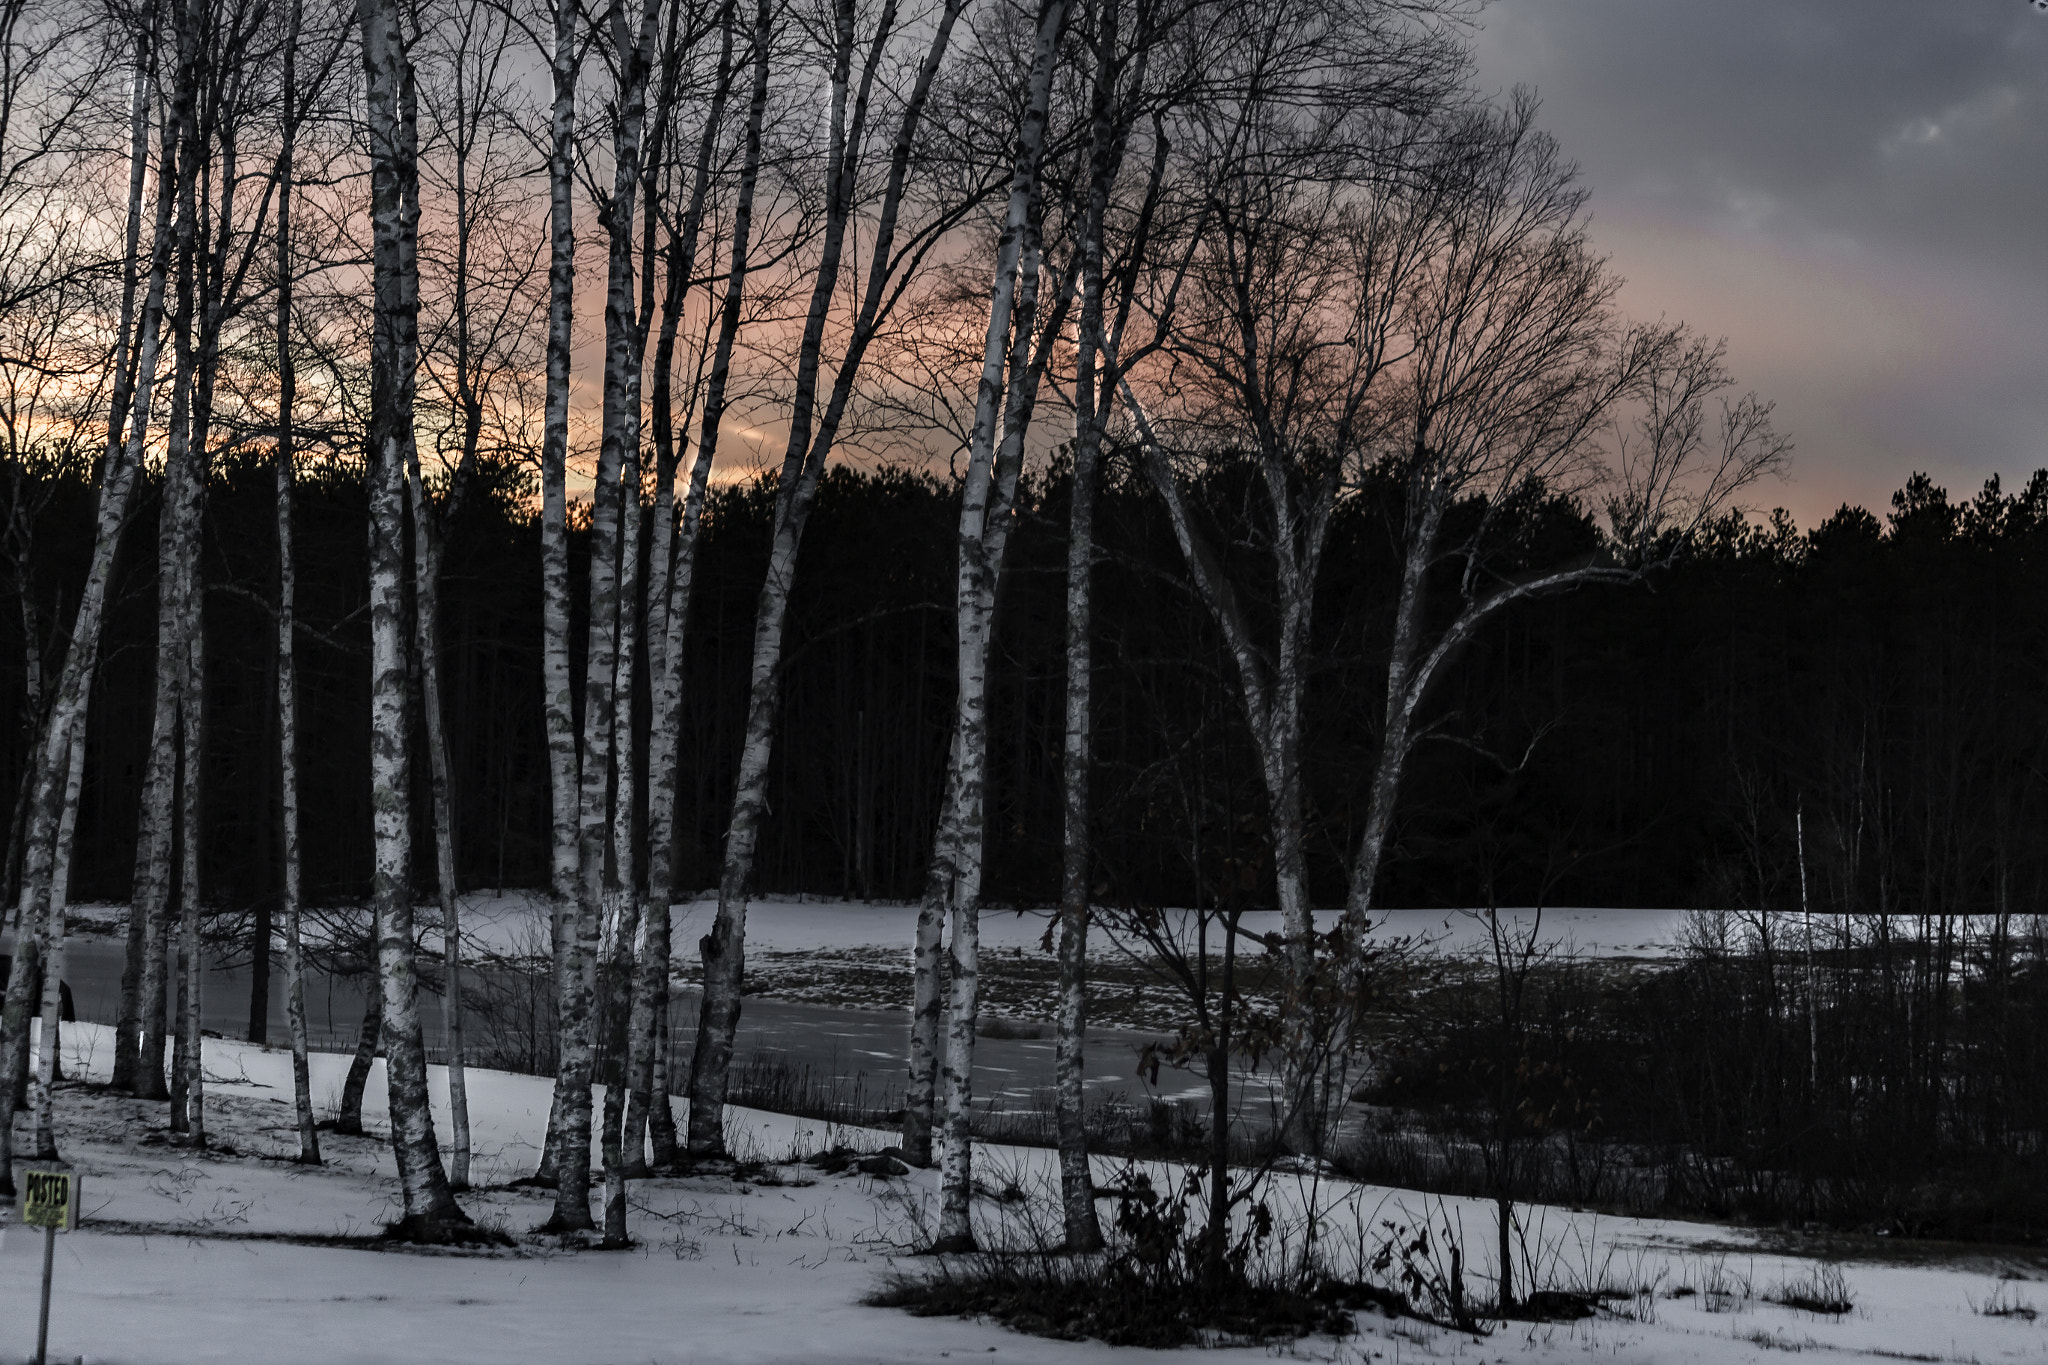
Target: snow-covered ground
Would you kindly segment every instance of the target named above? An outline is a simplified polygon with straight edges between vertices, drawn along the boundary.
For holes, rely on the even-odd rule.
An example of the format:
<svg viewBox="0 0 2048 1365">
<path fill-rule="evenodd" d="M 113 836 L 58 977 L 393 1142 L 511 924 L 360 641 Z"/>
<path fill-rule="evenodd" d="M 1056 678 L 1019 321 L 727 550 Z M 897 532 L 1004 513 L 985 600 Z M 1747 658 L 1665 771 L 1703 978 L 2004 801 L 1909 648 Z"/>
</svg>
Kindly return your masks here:
<svg viewBox="0 0 2048 1365">
<path fill-rule="evenodd" d="M 879 947 L 909 947 L 917 911 L 915 906 L 808 898 L 800 899 L 774 897 L 750 903 L 747 928 L 749 950 L 796 953 Z M 1502 912 L 1506 922 L 1519 928 L 1535 927 L 1541 939 L 1590 957 L 1655 957 L 1671 953 L 1687 912 L 1671 910 L 1552 908 L 1540 913 L 1521 908 Z M 546 942 L 546 902 L 532 892 L 484 893 L 464 899 L 465 935 L 502 953 Z M 1410 936 L 1454 951 L 1483 946 L 1487 931 L 1481 919 L 1462 911 L 1394 910 L 1375 917 L 1381 934 Z M 1048 926 L 1049 909 L 991 907 L 982 912 L 981 933 L 984 950 L 1034 949 L 1042 942 Z M 673 929 L 676 943 L 688 945 L 707 932 L 716 909 L 715 897 L 709 895 L 675 905 Z M 1242 926 L 1259 935 L 1281 930 L 1278 912 L 1258 912 L 1245 915 Z M 1334 911 L 1319 917 L 1333 923 Z"/>
<path fill-rule="evenodd" d="M 876 1011 L 906 1011 L 914 998 L 910 949 L 917 911 L 912 905 L 773 897 L 751 903 L 747 924 L 748 995 L 782 1002 Z M 982 914 L 982 1013 L 991 1018 L 1046 1024 L 1054 1017 L 1057 986 L 1046 908 L 989 907 Z M 1565 909 L 1503 911 L 1510 932 L 1535 931 L 1542 942 L 1582 958 L 1653 960 L 1670 954 L 1686 922 L 1685 911 Z M 1144 943 L 1116 942 L 1115 916 L 1102 915 L 1092 935 L 1092 1020 L 1101 1027 L 1165 1034 L 1182 1020 L 1175 995 L 1145 960 L 1151 953 Z M 463 895 L 461 911 L 469 961 L 486 965 L 494 956 L 532 964 L 547 955 L 550 916 L 545 898 L 531 891 L 484 891 Z M 111 939 L 126 926 L 125 905 L 74 906 L 72 919 L 97 946 L 81 944 L 66 969 L 88 1018 L 112 1020 L 121 968 Z M 1377 917 L 1375 934 L 1458 954 L 1485 947 L 1485 922 L 1466 911 L 1388 911 Z M 701 972 L 696 942 L 711 926 L 716 900 L 707 894 L 675 904 L 672 965 L 678 987 L 693 989 Z M 362 932 L 362 912 L 320 911 L 309 924 L 309 938 L 344 933 L 351 950 Z M 323 1041 L 334 1046 L 353 1034 L 359 1007 L 348 989 L 338 1019 L 316 1021 Z M 417 911 L 426 951 L 439 953 L 439 908 L 428 904 Z M 1166 910 L 1162 918 L 1190 951 L 1195 945 L 1194 918 L 1185 911 Z M 1276 912 L 1246 914 L 1241 927 L 1262 936 L 1283 928 Z M 213 998 L 245 998 L 246 977 L 215 981 Z M 328 998 L 317 980 L 311 992 L 317 1006 Z M 1219 953 L 1221 934 L 1212 928 L 1210 950 Z M 1318 925 L 1334 924 L 1334 912 L 1324 911 Z"/>
<path fill-rule="evenodd" d="M 748 949 L 791 954 L 870 948 L 908 949 L 917 913 L 915 905 L 806 898 L 766 897 L 750 903 L 747 926 Z M 1673 952 L 1688 911 L 1661 909 L 1561 908 L 1502 910 L 1503 922 L 1519 931 L 1535 927 L 1541 940 L 1585 957 L 1661 957 Z M 466 893 L 461 904 L 465 940 L 476 949 L 508 956 L 545 953 L 548 942 L 548 906 L 544 895 L 531 890 L 485 891 Z M 1376 915 L 1377 933 L 1407 937 L 1452 951 L 1483 948 L 1488 934 L 1483 920 L 1470 912 L 1454 910 L 1392 910 Z M 1045 937 L 1051 911 L 1044 907 L 984 909 L 980 931 L 984 950 L 1035 949 Z M 709 930 L 716 908 L 715 895 L 709 893 L 674 905 L 673 932 L 680 960 L 694 955 L 683 951 Z M 116 929 L 125 924 L 125 905 L 90 904 L 71 907 L 73 919 Z M 1281 930 L 1278 912 L 1253 912 L 1243 916 L 1243 928 L 1260 935 Z M 438 925 L 438 907 L 424 903 L 418 911 L 422 925 Z M 1324 911 L 1318 920 L 1334 923 L 1334 911 Z M 1169 921 L 1186 911 L 1166 911 Z"/>
<path fill-rule="evenodd" d="M 463 1197 L 472 1216 L 519 1239 L 512 1251 L 428 1254 L 380 1249 L 367 1239 L 394 1211 L 395 1172 L 385 1142 L 323 1134 L 330 1165 L 311 1171 L 282 1160 L 294 1149 L 286 1053 L 208 1040 L 210 1134 L 228 1150 L 198 1155 L 164 1143 L 161 1107 L 83 1087 L 60 1090 L 64 1153 L 84 1175 L 84 1226 L 58 1240 L 52 1359 L 115 1362 L 719 1362 L 1146 1361 L 1168 1354 L 1034 1339 L 987 1323 L 914 1317 L 859 1302 L 892 1267 L 907 1267 L 936 1192 L 930 1172 L 892 1180 L 784 1167 L 762 1182 L 705 1177 L 635 1183 L 632 1251 L 566 1253 L 526 1234 L 547 1213 L 544 1193 L 487 1188 Z M 2029 1263 L 1979 1254 L 1945 1263 L 1846 1263 L 1855 1310 L 1836 1318 L 1766 1303 L 1771 1288 L 1813 1268 L 1757 1235 L 1708 1225 L 1605 1219 L 1553 1209 L 1530 1211 L 1530 1226 L 1560 1282 L 1627 1284 L 1646 1290 L 1615 1314 L 1576 1324 L 1510 1326 L 1482 1339 L 1361 1313 L 1356 1336 L 1307 1338 L 1279 1353 L 1308 1360 L 1738 1362 L 1794 1352 L 1815 1360 L 2030 1361 L 2048 1360 L 2048 1322 L 1978 1313 L 1991 1296 L 2048 1309 L 2048 1287 L 1999 1282 L 1999 1272 L 2036 1274 Z M 1388 1218 L 1463 1226 L 1474 1281 L 1487 1277 L 1493 1220 L 1487 1205 L 1297 1178 L 1277 1196 L 1290 1207 L 1314 1201 L 1335 1244 Z M 470 1084 L 479 1185 L 498 1185 L 530 1170 L 549 1107 L 547 1080 L 472 1070 Z M 0 1249 L 0 1361 L 20 1360 L 33 1346 L 41 1236 L 16 1227 Z M 776 1161 L 839 1143 L 880 1148 L 890 1137 L 742 1110 L 729 1119 L 736 1152 Z M 1050 1153 L 994 1147 L 976 1156 L 990 1182 L 1047 1190 L 1053 1175 Z M 75 1074 L 105 1077 L 108 1032 L 82 1025 L 65 1035 Z M 346 1059 L 317 1056 L 315 1103 L 331 1108 Z M 1227 1365 L 1271 1359 L 1268 1349 L 1219 1349 L 1198 1358 Z M 382 1073 L 373 1076 L 365 1116 L 374 1129 L 384 1122 Z M 1012 1206 L 987 1202 L 991 1230 Z"/>
</svg>

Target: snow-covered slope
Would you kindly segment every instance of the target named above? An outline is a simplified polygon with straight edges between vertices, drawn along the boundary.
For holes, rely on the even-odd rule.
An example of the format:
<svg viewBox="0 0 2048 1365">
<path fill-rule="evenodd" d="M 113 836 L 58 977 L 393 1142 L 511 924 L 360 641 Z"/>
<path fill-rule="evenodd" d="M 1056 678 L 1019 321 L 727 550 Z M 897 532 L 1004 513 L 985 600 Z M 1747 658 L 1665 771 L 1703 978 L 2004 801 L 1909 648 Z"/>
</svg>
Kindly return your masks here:
<svg viewBox="0 0 2048 1365">
<path fill-rule="evenodd" d="M 862 1307 L 859 1299 L 915 1244 L 933 1192 L 925 1172 L 895 1181 L 787 1167 L 763 1183 L 714 1178 L 664 1179 L 634 1185 L 633 1251 L 566 1253 L 523 1234 L 547 1214 L 544 1192 L 483 1189 L 463 1197 L 476 1219 L 520 1238 L 511 1252 L 433 1254 L 379 1249 L 372 1241 L 396 1191 L 389 1148 L 381 1140 L 324 1135 L 330 1166 L 308 1171 L 281 1159 L 292 1150 L 288 1055 L 233 1042 L 207 1041 L 211 1132 L 231 1151 L 197 1155 L 164 1143 L 161 1108 L 83 1087 L 60 1090 L 64 1152 L 85 1174 L 84 1227 L 59 1239 L 52 1358 L 115 1362 L 477 1362 L 682 1362 L 1147 1361 L 1161 1354 L 1033 1339 L 990 1325 Z M 1532 1211 L 1530 1227 L 1561 1277 L 1633 1283 L 1649 1290 L 1626 1308 L 1647 1318 L 1505 1329 L 1482 1340 L 1364 1314 L 1356 1337 L 1305 1339 L 1287 1353 L 1326 1361 L 1527 1361 L 1734 1362 L 1797 1352 L 1816 1360 L 2048 1361 L 2048 1323 L 1977 1313 L 1998 1287 L 1999 1262 L 1845 1265 L 1857 1309 L 1836 1319 L 1765 1303 L 1768 1289 L 1811 1268 L 1740 1231 L 1690 1224 L 1599 1219 L 1554 1209 Z M 1485 1205 L 1295 1177 L 1278 1197 L 1291 1208 L 1313 1201 L 1334 1238 L 1425 1212 L 1465 1228 L 1474 1278 L 1486 1277 L 1493 1212 Z M 530 1170 L 549 1109 L 547 1080 L 474 1070 L 469 1075 L 479 1183 L 497 1186 Z M 41 1237 L 17 1226 L 0 1249 L 0 1361 L 20 1360 L 32 1349 Z M 775 1160 L 841 1143 L 878 1148 L 890 1139 L 777 1115 L 732 1111 L 735 1151 Z M 1050 1153 L 994 1148 L 977 1155 L 991 1183 L 1049 1189 Z M 106 1030 L 80 1025 L 65 1038 L 79 1073 L 103 1079 L 110 1052 Z M 315 1057 L 315 1102 L 331 1107 L 347 1059 Z M 1272 1358 L 1264 1349 L 1203 1351 L 1200 1361 L 1236 1365 Z M 381 1070 L 364 1115 L 374 1129 L 383 1122 Z M 2006 1302 L 2048 1304 L 2023 1284 L 2003 1288 Z M 1681 1287 L 1703 1291 L 1718 1282 L 1737 1294 L 1672 1296 Z M 1009 1208 L 990 1201 L 991 1232 Z"/>
</svg>

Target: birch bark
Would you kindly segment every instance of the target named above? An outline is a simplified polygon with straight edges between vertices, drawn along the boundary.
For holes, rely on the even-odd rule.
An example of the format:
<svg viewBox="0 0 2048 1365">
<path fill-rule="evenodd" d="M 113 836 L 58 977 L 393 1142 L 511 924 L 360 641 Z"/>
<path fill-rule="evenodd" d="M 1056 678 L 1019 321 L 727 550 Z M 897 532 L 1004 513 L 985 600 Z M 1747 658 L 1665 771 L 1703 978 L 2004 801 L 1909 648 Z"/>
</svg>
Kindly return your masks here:
<svg viewBox="0 0 2048 1365">
<path fill-rule="evenodd" d="M 298 117 L 288 112 L 282 129 L 277 230 L 277 273 L 276 354 L 279 382 L 275 512 L 279 571 L 276 662 L 286 994 L 286 1008 L 293 1069 L 294 1105 L 302 1164 L 321 1165 L 310 1090 L 309 1035 L 305 1005 L 300 851 L 295 640 L 296 570 L 293 533 L 296 372 L 291 333 L 293 310 L 292 204 Z M 303 0 L 293 0 L 284 59 L 284 89 L 296 92 L 298 42 L 303 20 Z"/>
<path fill-rule="evenodd" d="M 117 377 L 110 410 L 108 451 L 124 448 L 139 370 L 136 308 L 143 272 L 141 268 L 141 233 L 157 61 L 157 12 L 155 0 L 147 0 L 136 28 L 136 61 L 130 113 L 130 174 L 123 271 L 121 318 L 116 351 Z M 140 1065 L 140 986 L 147 940 L 146 921 L 131 893 L 111 1083 L 116 1090 L 134 1090 Z M 27 634 L 33 649 L 34 629 Z M 146 424 L 146 414 L 136 420 Z"/>
<path fill-rule="evenodd" d="M 561 1005 L 572 993 L 576 967 L 574 907 L 577 890 L 577 823 L 579 774 L 570 650 L 570 594 L 567 531 L 566 472 L 575 267 L 574 200 L 576 86 L 581 62 L 581 0 L 553 0 L 554 46 L 551 56 L 552 103 L 549 162 L 550 214 L 549 312 L 542 464 L 542 543 L 544 720 L 548 746 L 551 807 L 550 878 L 558 1037 L 562 1028 Z M 539 1177 L 541 1183 L 556 1183 L 566 1089 L 558 1074 Z"/>
<path fill-rule="evenodd" d="M 72 858 L 78 800 L 82 783 L 85 750 L 82 733 L 74 738 L 67 755 L 64 806 L 60 815 L 49 896 L 41 934 L 42 942 L 39 954 L 42 979 L 40 1043 L 31 1096 L 34 1125 L 34 1153 L 37 1159 L 55 1160 L 58 1156 L 55 1138 L 52 1084 L 60 1073 L 61 1031 L 61 987 L 66 957 L 68 885 Z"/>
<path fill-rule="evenodd" d="M 780 475 L 768 566 L 757 606 L 744 737 L 720 876 L 718 909 L 711 932 L 700 941 L 704 983 L 696 1047 L 693 1053 L 687 1150 L 695 1159 L 724 1156 L 723 1114 L 729 1069 L 741 1004 L 748 886 L 765 798 L 778 698 L 784 621 L 804 525 L 862 360 L 890 299 L 888 286 L 900 265 L 895 245 L 912 150 L 935 78 L 966 0 L 945 0 L 898 121 L 888 176 L 877 210 L 866 289 L 822 416 L 817 413 L 817 391 L 828 312 L 841 270 L 872 93 L 898 15 L 894 1 L 884 4 L 855 93 L 852 80 L 855 7 L 847 0 L 835 3 L 835 38 L 828 150 L 827 212 L 821 254 L 799 351 L 790 432 Z"/>
<path fill-rule="evenodd" d="M 958 681 L 949 798 L 935 846 L 932 883 L 950 914 L 949 1017 L 943 1076 L 947 1099 L 939 1226 L 934 1251 L 961 1251 L 973 1249 L 971 1149 L 972 1071 L 978 1003 L 978 923 L 985 808 L 987 659 L 997 586 L 1021 463 L 1040 260 L 1034 219 L 1039 190 L 1039 158 L 1045 144 L 1055 52 L 1066 11 L 1064 0 L 1041 0 L 1025 108 L 997 258 L 960 518 L 957 585 Z M 997 458 L 999 420 L 1004 459 Z M 951 867 L 940 859 L 940 848 L 951 854 Z M 1005 402 L 1005 367 L 1011 377 Z"/>
<path fill-rule="evenodd" d="M 144 824 L 139 834 L 131 903 L 128 960 L 124 965 L 120 1014 L 121 1043 L 133 1054 L 122 1081 L 141 1098 L 167 1099 L 163 1070 L 165 940 L 161 921 L 168 892 L 170 846 L 167 814 L 175 775 L 173 740 L 178 695 L 160 669 L 143 793 Z M 138 362 L 138 385 L 132 411 L 133 433 L 124 459 L 138 466 L 148 426 L 149 405 L 160 350 L 158 340 L 166 280 L 171 194 L 160 193 L 157 217 L 157 245 L 145 304 Z M 175 601 L 175 590 L 160 583 L 158 656 L 166 649 L 163 594 L 168 591 Z"/>
<path fill-rule="evenodd" d="M 655 565 L 667 564 L 661 632 L 653 674 L 648 757 L 648 884 L 642 951 L 637 963 L 629 1032 L 629 1093 L 623 1138 L 628 1174 L 640 1168 L 643 1133 L 653 1128 L 656 1166 L 673 1161 L 673 1127 L 662 1048 L 669 1005 L 676 793 L 682 672 L 697 536 L 737 330 L 759 168 L 773 9 L 768 0 L 756 4 L 752 89 L 739 191 L 733 222 L 734 257 L 705 399 L 704 422 L 672 547 L 656 555 Z M 697 150 L 691 196 L 681 229 L 669 243 L 663 319 L 654 367 L 653 426 L 664 492 L 668 491 L 678 460 L 671 432 L 670 381 L 674 344 L 686 288 L 693 272 L 710 179 L 712 150 L 721 131 L 735 73 L 735 5 L 728 0 L 720 12 L 721 44 L 717 81 Z M 672 510 L 664 505 L 658 530 L 666 533 Z"/>
<path fill-rule="evenodd" d="M 415 632 L 429 763 L 437 893 L 441 918 L 445 980 L 443 1007 L 451 1117 L 450 1186 L 456 1192 L 469 1188 L 470 1136 L 462 1039 L 461 929 L 456 870 L 454 823 L 451 809 L 448 747 L 440 677 L 439 602 L 443 536 L 427 500 L 415 441 L 408 446 L 410 505 L 414 530 Z"/>
<path fill-rule="evenodd" d="M 1101 0 L 1093 46 L 1089 175 L 1079 243 L 1081 303 L 1076 345 L 1074 402 L 1076 418 L 1071 482 L 1066 587 L 1064 729 L 1062 751 L 1062 865 L 1055 1018 L 1055 1100 L 1065 1246 L 1072 1253 L 1094 1252 L 1103 1246 L 1088 1155 L 1084 1093 L 1087 998 L 1087 939 L 1090 905 L 1092 730 L 1092 571 L 1095 546 L 1093 517 L 1103 417 L 1097 343 L 1103 332 L 1104 238 L 1110 185 L 1120 158 L 1123 125 L 1115 116 L 1119 5 L 1116 0 Z"/>
<path fill-rule="evenodd" d="M 622 69 L 614 127 L 614 182 L 604 215 L 608 241 L 604 405 L 599 462 L 593 488 L 588 579 L 588 619 L 578 791 L 573 964 L 560 1005 L 558 1095 L 561 1112 L 556 1157 L 556 1199 L 548 1230 L 574 1234 L 595 1226 L 589 1209 L 592 1082 L 596 1057 L 606 857 L 611 845 L 608 797 L 612 788 L 621 611 L 620 569 L 623 472 L 629 461 L 626 440 L 638 438 L 627 422 L 635 322 L 633 223 L 656 8 L 643 5 L 639 26 L 629 36 L 624 6 L 612 9 L 612 37 Z"/>
<path fill-rule="evenodd" d="M 182 1074 L 174 1089 L 173 1132 L 182 1130 L 189 1146 L 205 1146 L 203 1051 L 203 960 L 200 849 L 201 774 L 204 749 L 204 671 L 203 604 L 197 552 L 198 494 L 195 488 L 187 529 L 193 543 L 184 559 L 188 579 L 187 634 L 183 649 L 181 763 L 184 773 L 179 805 L 180 819 L 180 1029 L 177 1052 Z"/>
<path fill-rule="evenodd" d="M 158 572 L 174 584 L 172 648 L 156 660 L 160 687 L 167 682 L 178 698 L 176 744 L 178 777 L 167 792 L 177 813 L 163 809 L 164 839 L 172 844 L 176 861 L 171 873 L 181 894 L 197 880 L 186 873 L 195 853 L 186 837 L 186 813 L 196 806 L 197 774 L 186 760 L 198 750 L 187 734 L 196 728 L 197 700 L 189 693 L 196 676 L 191 667 L 191 640 L 196 627 L 194 605 L 201 584 L 193 563 L 205 476 L 203 436 L 195 438 L 194 397 L 198 360 L 194 346 L 195 311 L 205 305 L 197 297 L 198 255 L 205 244 L 198 182 L 207 165 L 207 147 L 200 128 L 197 90 L 180 89 L 175 99 L 180 138 L 185 154 L 177 184 L 175 309 L 171 319 L 173 374 L 165 458 L 167 499 L 177 498 L 160 513 L 171 522 Z M 175 1015 L 167 982 L 162 1026 L 171 1038 L 169 1127 L 174 1134 L 186 1134 L 191 1111 L 187 1101 L 189 1030 L 184 1026 L 186 985 L 191 967 L 183 945 L 185 908 L 180 895 L 175 939 L 168 908 L 161 917 L 166 971 L 178 974 L 178 1000 Z M 204 16 L 195 2 L 183 10 L 178 39 L 182 54 L 190 49 L 194 86 L 205 69 Z M 161 1044 L 144 1038 L 145 1060 L 160 1055 Z"/>
<path fill-rule="evenodd" d="M 309 1035 L 305 999 L 299 823 L 295 617 L 296 578 L 293 542 L 293 490 L 292 417 L 294 385 L 288 338 L 290 295 L 288 272 L 280 272 L 286 282 L 280 289 L 280 423 L 277 456 L 277 523 L 279 566 L 277 687 L 284 906 L 286 1002 L 293 1070 L 294 1103 L 302 1164 L 321 1164 L 310 1089 Z M 280 216 L 280 240 L 288 241 L 289 219 L 287 211 Z"/>
<path fill-rule="evenodd" d="M 1304 533 L 1289 526 L 1291 504 L 1285 499 L 1267 501 L 1279 524 L 1272 555 L 1280 599 L 1277 647 L 1269 657 L 1255 643 L 1253 628 L 1209 538 L 1195 520 L 1185 492 L 1146 413 L 1125 380 L 1121 388 L 1146 445 L 1145 470 L 1163 504 L 1196 588 L 1223 635 L 1237 669 L 1238 699 L 1258 754 L 1274 851 L 1276 897 L 1281 911 L 1288 977 L 1282 1015 L 1295 1027 L 1318 1028 L 1308 1009 L 1314 993 L 1313 918 L 1307 889 L 1300 760 L 1302 683 L 1315 573 L 1335 496 L 1334 478 L 1318 496 Z M 1317 1150 L 1321 1131 L 1310 1093 L 1314 1069 L 1305 1062 L 1313 1042 L 1290 1046 L 1283 1064 L 1282 1139 L 1297 1152 Z"/>
<path fill-rule="evenodd" d="M 35 759 L 35 777 L 25 821 L 23 868 L 17 911 L 18 938 L 28 940 L 46 907 L 54 871 L 58 825 L 67 804 L 69 745 L 85 743 L 87 699 L 99 647 L 105 604 L 119 537 L 127 516 L 138 462 L 110 444 L 101 464 L 93 553 Z M 0 1019 L 0 1169 L 0 1192 L 12 1193 L 11 1165 L 19 1041 L 26 1035 L 29 1007 L 30 953 L 17 950 Z"/>
<path fill-rule="evenodd" d="M 413 374 L 417 353 L 417 186 L 412 77 L 395 0 L 360 0 L 357 13 L 362 35 L 372 173 L 371 208 L 375 299 L 369 441 L 372 671 L 371 709 L 374 857 L 373 885 L 392 1134 L 404 1208 L 398 1229 L 412 1240 L 443 1242 L 468 1221 L 449 1189 L 431 1121 L 424 1050 L 417 1011 L 417 978 L 409 881 L 410 817 L 403 584 L 405 487 L 413 437 Z"/>
<path fill-rule="evenodd" d="M 638 592 L 641 507 L 637 436 L 637 403 L 632 403 L 620 489 L 622 504 L 620 593 L 617 630 L 619 639 L 612 727 L 616 766 L 611 819 L 612 875 L 603 898 L 610 942 L 603 997 L 593 1004 L 597 1016 L 607 1022 L 606 1043 L 617 1034 L 610 1024 L 632 978 L 632 966 L 646 946 L 640 940 L 640 919 L 633 851 L 634 777 L 632 760 L 632 700 L 638 636 L 635 607 Z M 622 1135 L 626 1085 L 624 1059 L 614 1055 L 608 1071 L 602 1147 L 605 1187 L 603 1246 L 612 1250 L 628 1245 Z"/>
<path fill-rule="evenodd" d="M 137 843 L 137 860 L 130 918 L 140 922 L 143 942 L 132 1007 L 124 995 L 123 1012 L 137 1018 L 135 1092 L 144 1099 L 168 1099 L 164 1052 L 167 1029 L 168 909 L 173 841 L 170 812 L 176 789 L 180 667 L 184 625 L 184 582 L 177 551 L 189 472 L 183 460 L 167 458 L 159 530 L 158 638 L 152 732 Z M 140 326 L 136 385 L 125 458 L 140 468 L 159 363 L 166 302 L 174 255 L 183 260 L 181 231 L 173 231 L 173 215 L 197 154 L 188 144 L 198 57 L 185 6 L 175 8 L 177 60 L 170 109 L 164 118 L 151 267 Z M 185 413 L 175 394 L 169 425 L 174 433 L 182 428 Z"/>
</svg>

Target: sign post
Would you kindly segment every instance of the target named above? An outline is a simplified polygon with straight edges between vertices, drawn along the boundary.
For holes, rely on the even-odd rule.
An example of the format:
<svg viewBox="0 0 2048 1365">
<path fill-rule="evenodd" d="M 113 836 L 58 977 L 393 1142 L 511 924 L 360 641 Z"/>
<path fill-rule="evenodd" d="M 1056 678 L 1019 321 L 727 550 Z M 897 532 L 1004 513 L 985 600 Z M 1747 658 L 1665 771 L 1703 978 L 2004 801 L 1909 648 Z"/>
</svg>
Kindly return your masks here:
<svg viewBox="0 0 2048 1365">
<path fill-rule="evenodd" d="M 56 1232 L 75 1230 L 81 1178 L 69 1170 L 42 1169 L 25 1171 L 21 1216 L 23 1225 L 44 1227 L 45 1237 L 37 1347 L 35 1365 L 47 1365 L 47 1340 Z"/>
</svg>

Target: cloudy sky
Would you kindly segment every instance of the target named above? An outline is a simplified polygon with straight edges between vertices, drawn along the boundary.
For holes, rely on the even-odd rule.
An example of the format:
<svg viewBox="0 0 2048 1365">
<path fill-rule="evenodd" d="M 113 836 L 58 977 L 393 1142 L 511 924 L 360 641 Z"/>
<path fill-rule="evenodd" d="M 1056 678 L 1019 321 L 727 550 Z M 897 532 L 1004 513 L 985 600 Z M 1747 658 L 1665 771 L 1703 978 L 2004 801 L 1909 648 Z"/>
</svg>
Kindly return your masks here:
<svg viewBox="0 0 2048 1365">
<path fill-rule="evenodd" d="M 1477 38 L 1480 84 L 1492 91 L 1531 84 L 1543 98 L 1542 118 L 1593 187 L 1594 234 L 1628 282 L 1622 302 L 1632 316 L 1681 318 L 1727 339 L 1739 379 L 1777 402 L 1780 425 L 1798 442 L 1790 481 L 1758 490 L 1755 501 L 1788 507 L 1807 526 L 1846 500 L 1887 511 L 1890 492 L 1920 468 L 1962 498 L 1995 471 L 2011 486 L 2048 461 L 2048 14 L 2020 0 L 1493 0 Z"/>
</svg>

